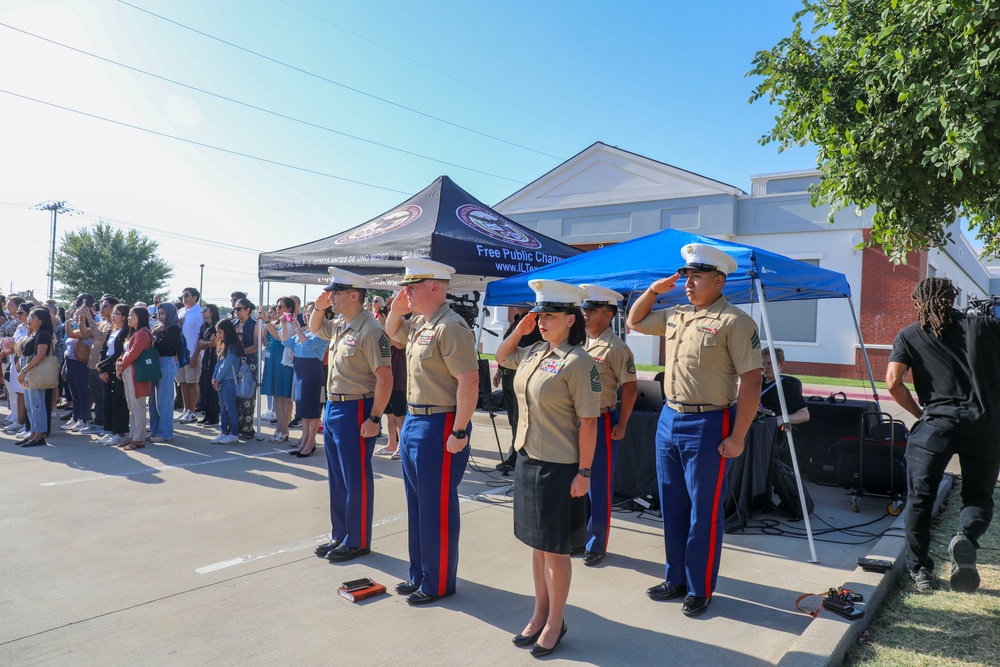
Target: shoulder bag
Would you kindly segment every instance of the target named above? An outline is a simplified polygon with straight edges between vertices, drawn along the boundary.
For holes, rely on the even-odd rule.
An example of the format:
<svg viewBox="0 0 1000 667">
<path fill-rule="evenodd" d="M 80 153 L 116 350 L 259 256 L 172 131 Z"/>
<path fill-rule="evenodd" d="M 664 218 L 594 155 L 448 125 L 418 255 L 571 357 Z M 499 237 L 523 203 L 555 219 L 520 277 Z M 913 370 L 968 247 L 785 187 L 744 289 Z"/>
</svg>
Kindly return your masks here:
<svg viewBox="0 0 1000 667">
<path fill-rule="evenodd" d="M 41 362 L 27 371 L 26 376 L 26 384 L 29 389 L 52 389 L 58 387 L 59 377 L 59 364 L 57 358 L 52 354 L 47 353 Z"/>
<path fill-rule="evenodd" d="M 149 347 L 140 354 L 134 363 L 134 378 L 136 382 L 158 382 L 162 376 L 159 354 L 154 347 Z"/>
</svg>

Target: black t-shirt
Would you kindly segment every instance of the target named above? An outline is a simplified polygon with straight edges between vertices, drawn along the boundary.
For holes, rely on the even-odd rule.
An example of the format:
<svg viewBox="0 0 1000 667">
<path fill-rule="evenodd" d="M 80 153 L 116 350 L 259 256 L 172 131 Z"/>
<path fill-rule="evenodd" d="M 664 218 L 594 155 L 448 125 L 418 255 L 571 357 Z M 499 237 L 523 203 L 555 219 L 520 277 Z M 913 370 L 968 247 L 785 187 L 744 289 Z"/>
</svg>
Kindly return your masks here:
<svg viewBox="0 0 1000 667">
<path fill-rule="evenodd" d="M 800 380 L 792 376 L 782 374 L 781 379 L 789 416 L 806 407 L 803 396 L 802 385 Z M 781 415 L 780 402 L 776 382 L 768 382 L 764 380 L 762 386 L 762 391 L 760 401 L 761 406 L 770 410 L 776 415 Z"/>
<path fill-rule="evenodd" d="M 52 335 L 46 331 L 40 331 L 27 337 L 22 345 L 22 349 L 25 358 L 33 356 L 36 352 L 37 346 L 42 345 L 48 346 L 46 354 L 52 354 Z"/>
<path fill-rule="evenodd" d="M 966 316 L 956 311 L 955 320 L 940 340 L 917 323 L 904 328 L 896 337 L 889 361 L 905 364 L 911 369 L 918 400 L 924 410 L 924 419 L 929 424 L 974 435 L 997 435 L 1000 427 L 1000 321 L 992 317 Z"/>
</svg>

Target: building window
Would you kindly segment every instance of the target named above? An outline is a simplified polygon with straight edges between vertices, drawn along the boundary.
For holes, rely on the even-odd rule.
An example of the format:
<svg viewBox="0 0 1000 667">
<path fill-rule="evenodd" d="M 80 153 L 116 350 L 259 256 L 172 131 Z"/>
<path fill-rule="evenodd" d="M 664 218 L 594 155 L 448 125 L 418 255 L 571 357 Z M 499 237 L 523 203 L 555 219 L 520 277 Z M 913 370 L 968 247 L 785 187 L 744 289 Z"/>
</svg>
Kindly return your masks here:
<svg viewBox="0 0 1000 667">
<path fill-rule="evenodd" d="M 935 267 L 931 265 L 928 265 L 927 270 L 927 277 L 930 278 L 936 277 L 937 273 L 937 271 Z"/>
<path fill-rule="evenodd" d="M 815 343 L 817 339 L 817 308 L 818 302 L 814 300 L 804 300 L 768 303 L 767 307 L 770 325 L 776 341 L 803 342 Z M 818 259 L 798 260 L 816 266 L 821 263 Z M 767 340 L 766 332 L 761 324 L 760 338 Z"/>
</svg>

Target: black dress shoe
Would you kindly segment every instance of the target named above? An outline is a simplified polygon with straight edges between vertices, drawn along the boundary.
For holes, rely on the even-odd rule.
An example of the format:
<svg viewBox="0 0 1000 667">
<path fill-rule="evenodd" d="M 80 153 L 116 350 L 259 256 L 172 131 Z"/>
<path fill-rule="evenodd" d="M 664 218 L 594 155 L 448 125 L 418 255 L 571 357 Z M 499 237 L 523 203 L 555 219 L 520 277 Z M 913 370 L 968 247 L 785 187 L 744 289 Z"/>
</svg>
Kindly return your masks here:
<svg viewBox="0 0 1000 667">
<path fill-rule="evenodd" d="M 342 543 L 338 540 L 331 540 L 330 542 L 319 545 L 315 548 L 314 552 L 316 556 L 322 557 L 326 557 L 327 554 L 334 549 L 335 549 Z"/>
<path fill-rule="evenodd" d="M 425 592 L 418 588 L 413 593 L 409 594 L 406 598 L 407 603 L 414 606 L 422 605 L 431 603 L 443 596 L 433 595 Z"/>
<path fill-rule="evenodd" d="M 654 600 L 669 600 L 684 596 L 688 593 L 686 586 L 680 586 L 665 582 L 656 586 L 649 588 L 646 592 L 647 596 Z"/>
<path fill-rule="evenodd" d="M 585 546 L 580 546 L 578 547 L 571 547 L 569 552 L 570 556 L 578 556 L 585 553 Z"/>
<path fill-rule="evenodd" d="M 332 562 L 344 562 L 370 553 L 370 549 L 366 548 L 361 548 L 351 547 L 345 544 L 341 544 L 327 553 L 326 558 Z"/>
<path fill-rule="evenodd" d="M 311 456 L 315 451 L 316 447 L 315 446 L 307 453 L 299 452 L 295 452 L 295 455 L 299 458 L 305 458 Z"/>
<path fill-rule="evenodd" d="M 543 629 L 540 629 L 531 636 L 519 634 L 513 637 L 512 641 L 515 646 L 522 647 L 533 645 L 539 637 Z"/>
<path fill-rule="evenodd" d="M 594 566 L 598 564 L 604 560 L 605 554 L 603 553 L 593 552 L 587 551 L 583 559 L 584 566 Z"/>
<path fill-rule="evenodd" d="M 14 444 L 17 446 L 23 446 L 28 443 L 32 440 L 34 436 L 33 434 L 29 434 L 29 435 L 21 440 L 18 441 Z"/>
<path fill-rule="evenodd" d="M 395 589 L 396 592 L 402 595 L 408 595 L 418 590 L 421 585 L 412 581 L 407 581 L 405 582 L 401 582 L 396 584 Z"/>
<path fill-rule="evenodd" d="M 47 444 L 45 439 L 43 438 L 37 440 L 33 440 L 26 443 L 21 446 L 23 447 L 29 447 L 45 445 Z"/>
<path fill-rule="evenodd" d="M 710 598 L 690 596 L 686 596 L 684 600 L 682 611 L 686 616 L 692 617 L 701 615 L 708 609 L 710 602 Z"/>
<path fill-rule="evenodd" d="M 568 627 L 564 618 L 561 631 L 555 644 L 550 648 L 546 648 L 537 643 L 533 645 L 530 651 L 531 655 L 535 657 L 542 657 L 551 654 L 557 647 L 568 630 Z"/>
</svg>

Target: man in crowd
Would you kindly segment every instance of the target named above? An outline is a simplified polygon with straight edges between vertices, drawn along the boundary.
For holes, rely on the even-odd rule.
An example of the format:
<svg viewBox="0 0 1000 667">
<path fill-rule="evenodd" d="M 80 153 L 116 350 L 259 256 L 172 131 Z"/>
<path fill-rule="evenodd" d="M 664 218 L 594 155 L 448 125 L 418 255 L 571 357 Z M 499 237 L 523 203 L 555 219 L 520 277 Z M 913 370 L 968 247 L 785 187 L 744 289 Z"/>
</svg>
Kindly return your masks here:
<svg viewBox="0 0 1000 667">
<path fill-rule="evenodd" d="M 420 258 L 406 258 L 402 289 L 393 302 L 386 324 L 386 331 L 390 337 L 406 342 L 408 415 L 403 426 L 400 446 L 408 513 L 410 580 L 396 585 L 397 592 L 407 595 L 407 602 L 412 605 L 426 604 L 454 593 L 456 589 L 460 519 L 457 488 L 463 477 L 469 457 L 468 437 L 478 397 L 478 364 L 473 333 L 464 320 L 448 307 L 446 296 L 454 268 L 434 261 Z M 402 318 L 412 311 L 413 317 L 406 322 Z"/>
<path fill-rule="evenodd" d="M 957 292 L 948 278 L 926 278 L 918 284 L 911 295 L 916 307 L 919 322 L 904 328 L 896 337 L 887 367 L 886 384 L 894 400 L 917 419 L 906 446 L 907 475 L 906 558 L 909 573 L 919 591 L 931 591 L 938 586 L 929 549 L 932 510 L 942 476 L 953 455 L 958 455 L 962 473 L 960 531 L 948 542 L 951 562 L 951 589 L 960 592 L 973 592 L 979 587 L 980 577 L 976 567 L 976 550 L 993 517 L 993 494 L 1000 469 L 1000 321 L 992 317 L 966 316 L 953 308 Z M 911 369 L 919 406 L 903 380 Z"/>
<path fill-rule="evenodd" d="M 362 306 L 368 282 L 362 277 L 346 270 L 330 267 L 331 282 L 318 297 L 308 326 L 315 335 L 330 341 L 328 362 L 327 403 L 323 432 L 330 488 L 331 541 L 316 548 L 315 553 L 333 562 L 344 562 L 370 553 L 373 516 L 374 480 L 371 462 L 380 421 L 392 389 L 389 339 L 382 327 Z M 324 313 L 328 307 L 341 316 L 339 320 L 327 320 Z"/>
<path fill-rule="evenodd" d="M 120 302 L 116 297 L 110 294 L 104 294 L 99 301 L 99 321 L 85 304 L 77 310 L 76 317 L 82 339 L 92 338 L 91 352 L 88 361 L 90 395 L 94 404 L 94 421 L 80 432 L 87 434 L 111 434 L 104 425 L 105 403 L 104 383 L 100 377 L 100 372 L 97 367 L 101 357 L 100 353 L 112 329 L 111 318 L 113 308 Z"/>
<path fill-rule="evenodd" d="M 647 590 L 647 596 L 658 601 L 684 596 L 683 614 L 694 617 L 707 611 L 716 584 L 721 553 L 724 522 L 722 499 L 726 491 L 727 461 L 742 454 L 745 438 L 759 406 L 762 366 L 759 335 L 753 319 L 721 296 L 728 275 L 738 267 L 736 261 L 722 250 L 706 244 L 688 244 L 680 250 L 685 263 L 675 275 L 655 281 L 636 301 L 629 312 L 628 326 L 643 333 L 664 336 L 666 365 L 663 383 L 666 401 L 657 425 L 656 460 L 666 547 L 665 581 Z M 685 291 L 689 304 L 651 312 L 657 297 L 673 289 L 680 277 L 685 276 Z"/>
<path fill-rule="evenodd" d="M 789 423 L 793 425 L 804 423 L 811 418 L 803 396 L 802 385 L 798 379 L 783 372 L 785 358 L 783 348 L 774 348 L 774 355 L 777 360 L 779 372 L 781 372 L 781 385 L 784 395 L 789 418 Z M 784 420 L 782 415 L 775 377 L 773 361 L 770 348 L 764 348 L 762 352 L 763 374 L 760 403 L 760 407 L 776 417 L 778 426 L 783 426 Z"/>
<path fill-rule="evenodd" d="M 198 401 L 201 367 L 197 344 L 200 338 L 200 329 L 203 322 L 202 308 L 199 303 L 200 293 L 196 288 L 188 287 L 182 291 L 181 299 L 184 307 L 177 313 L 181 322 L 182 332 L 190 357 L 188 364 L 178 370 L 177 379 L 181 391 L 184 411 L 177 418 L 177 422 L 186 423 L 194 422 L 197 418 L 195 412 Z"/>
<path fill-rule="evenodd" d="M 614 467 L 619 441 L 623 438 L 637 395 L 637 380 L 633 354 L 627 346 L 611 329 L 611 324 L 618 313 L 618 302 L 624 299 L 622 295 L 612 290 L 596 285 L 583 284 L 581 288 L 588 290 L 590 296 L 582 305 L 587 334 L 586 349 L 595 362 L 600 374 L 602 387 L 601 414 L 597 423 L 597 440 L 590 482 L 590 514 L 587 526 L 584 565 L 593 566 L 601 563 L 607 551 L 613 500 Z M 618 392 L 621 388 L 621 404 L 618 406 Z"/>
</svg>

